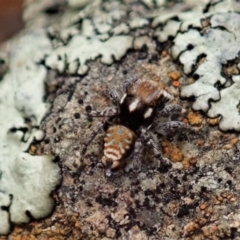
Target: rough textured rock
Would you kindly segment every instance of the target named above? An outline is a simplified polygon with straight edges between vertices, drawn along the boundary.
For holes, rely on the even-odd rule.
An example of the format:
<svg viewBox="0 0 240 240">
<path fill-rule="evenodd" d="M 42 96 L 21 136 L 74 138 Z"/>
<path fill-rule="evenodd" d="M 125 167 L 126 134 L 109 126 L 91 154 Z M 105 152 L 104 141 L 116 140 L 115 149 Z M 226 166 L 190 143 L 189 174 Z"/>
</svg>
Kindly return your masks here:
<svg viewBox="0 0 240 240">
<path fill-rule="evenodd" d="M 161 1 L 143 1 L 139 3 L 128 1 L 74 1 L 65 3 L 53 1 L 29 2 L 24 15 L 29 28 L 44 27 L 52 44 L 53 51 L 47 54 L 38 62 L 47 70 L 46 87 L 47 91 L 45 101 L 52 107 L 39 127 L 46 133 L 43 141 L 32 144 L 28 151 L 34 154 L 38 153 L 53 154 L 62 170 L 63 181 L 61 186 L 54 194 L 56 208 L 52 216 L 44 220 L 32 222 L 26 225 L 15 226 L 8 238 L 13 239 L 25 238 L 30 239 L 203 239 L 238 239 L 240 230 L 239 209 L 239 189 L 240 183 L 239 174 L 239 137 L 237 133 L 222 133 L 218 128 L 219 118 L 208 118 L 201 113 L 191 110 L 191 101 L 180 99 L 179 89 L 191 80 L 180 70 L 183 65 L 174 63 L 167 51 L 169 47 L 173 49 L 172 41 L 163 43 L 159 33 L 159 28 L 163 30 L 170 20 L 175 22 L 174 11 L 178 11 L 180 21 L 187 19 L 187 12 L 190 16 L 197 11 L 201 15 L 203 10 L 211 16 L 222 9 L 224 1 L 212 1 L 211 5 L 202 0 L 198 5 L 195 1 L 187 1 L 180 4 L 165 3 Z M 104 129 L 89 146 L 85 158 L 79 163 L 80 168 L 77 173 L 74 164 L 80 157 L 81 144 L 100 120 L 96 118 L 89 118 L 86 112 L 92 109 L 105 109 L 113 106 L 107 94 L 108 89 L 117 88 L 122 95 L 123 80 L 132 75 L 143 78 L 152 78 L 162 83 L 162 87 L 174 96 L 173 102 L 182 105 L 182 112 L 171 116 L 172 120 L 180 120 L 190 125 L 192 130 L 184 130 L 173 135 L 163 135 L 160 129 L 154 129 L 164 153 L 172 162 L 172 166 L 160 164 L 159 159 L 154 158 L 151 149 L 145 148 L 140 174 L 131 170 L 131 157 L 126 166 L 109 178 L 105 176 L 105 170 L 100 161 L 102 156 Z M 116 36 L 129 36 L 132 40 L 129 51 L 124 51 L 124 55 L 118 58 L 112 57 L 110 63 L 101 60 L 114 50 L 99 56 L 100 48 L 95 56 L 83 55 L 70 59 L 75 48 L 70 48 L 73 39 L 79 38 L 91 41 L 102 42 L 105 48 L 110 47 L 107 43 Z M 0 194 L 1 201 L 8 205 L 9 200 Z M 193 30 L 186 27 L 186 33 Z M 56 59 L 55 65 L 49 60 Z M 169 119 L 159 119 L 160 123 Z M 78 46 L 77 50 L 85 51 Z M 183 27 L 189 25 L 179 23 Z M 186 15 L 180 14 L 182 10 Z M 177 42 L 177 36 L 173 40 Z"/>
</svg>

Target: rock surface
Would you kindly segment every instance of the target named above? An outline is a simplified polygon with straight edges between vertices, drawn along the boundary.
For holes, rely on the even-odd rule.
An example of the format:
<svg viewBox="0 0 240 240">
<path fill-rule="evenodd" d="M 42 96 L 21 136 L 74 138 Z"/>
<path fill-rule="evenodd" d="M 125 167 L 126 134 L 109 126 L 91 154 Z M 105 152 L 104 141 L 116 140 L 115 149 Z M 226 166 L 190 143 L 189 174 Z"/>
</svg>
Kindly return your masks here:
<svg viewBox="0 0 240 240">
<path fill-rule="evenodd" d="M 192 101 L 180 99 L 180 89 L 191 89 L 191 83 L 199 81 L 194 76 L 194 72 L 191 68 L 192 61 L 186 62 L 173 53 L 185 48 L 176 47 L 181 36 L 199 37 L 199 32 L 207 33 L 199 19 L 204 19 L 208 30 L 210 21 L 220 16 L 238 17 L 238 13 L 226 13 L 234 10 L 239 3 L 235 1 L 204 1 L 186 1 L 180 4 L 167 3 L 163 1 L 141 1 L 137 3 L 130 1 L 83 1 L 71 0 L 67 1 L 52 1 L 30 2 L 26 5 L 24 16 L 27 29 L 41 28 L 47 33 L 52 49 L 36 62 L 47 71 L 45 101 L 52 106 L 45 118 L 40 121 L 40 128 L 46 133 L 43 141 L 32 143 L 27 152 L 33 154 L 53 154 L 62 170 L 63 183 L 53 195 L 56 201 L 56 208 L 52 215 L 48 218 L 13 227 L 8 239 L 151 239 L 240 239 L 240 222 L 239 201 L 240 197 L 239 136 L 236 132 L 224 133 L 218 130 L 218 125 L 226 115 L 221 106 L 214 108 L 219 110 L 209 118 L 201 113 L 191 110 Z M 126 166 L 109 178 L 105 176 L 105 170 L 101 163 L 103 146 L 104 130 L 100 132 L 91 144 L 77 172 L 74 163 L 80 159 L 81 144 L 100 120 L 96 118 L 89 119 L 86 112 L 91 109 L 100 110 L 114 106 L 107 93 L 109 89 L 116 88 L 122 96 L 123 81 L 130 76 L 155 79 L 174 97 L 173 102 L 181 105 L 182 111 L 171 116 L 171 120 L 180 120 L 190 125 L 191 129 L 184 129 L 179 133 L 163 135 L 160 129 L 153 129 L 156 133 L 164 154 L 172 162 L 171 166 L 161 164 L 159 159 L 155 159 L 150 148 L 145 148 L 141 170 L 138 174 L 132 170 L 131 156 Z M 228 74 L 228 84 L 218 88 L 218 95 L 233 89 L 238 79 L 237 72 L 234 77 Z M 193 48 L 183 52 L 191 59 L 197 58 L 195 70 L 207 62 L 197 56 L 202 53 Z M 234 54 L 234 61 L 230 61 L 229 68 L 222 65 L 220 68 L 222 72 L 239 63 Z M 10 200 L 1 194 L 0 200 L 7 206 Z M 212 45 L 207 43 L 203 46 L 203 50 L 212 51 Z M 83 52 L 92 45 L 97 47 L 91 52 Z M 193 24 L 191 19 L 197 12 L 199 16 Z M 171 32 L 167 31 L 168 26 L 175 26 Z M 123 37 L 123 41 L 115 41 L 116 37 Z M 238 100 L 232 95 L 234 105 Z M 159 124 L 169 119 L 159 119 Z M 217 103 L 208 102 L 210 107 Z M 204 33 L 200 38 L 206 39 Z M 217 87 L 211 83 L 209 87 Z M 217 115 L 222 113 L 222 119 Z M 184 32 L 179 31 L 180 26 Z M 198 89 L 192 93 L 197 94 Z M 3 235 L 0 239 L 6 239 Z"/>
</svg>

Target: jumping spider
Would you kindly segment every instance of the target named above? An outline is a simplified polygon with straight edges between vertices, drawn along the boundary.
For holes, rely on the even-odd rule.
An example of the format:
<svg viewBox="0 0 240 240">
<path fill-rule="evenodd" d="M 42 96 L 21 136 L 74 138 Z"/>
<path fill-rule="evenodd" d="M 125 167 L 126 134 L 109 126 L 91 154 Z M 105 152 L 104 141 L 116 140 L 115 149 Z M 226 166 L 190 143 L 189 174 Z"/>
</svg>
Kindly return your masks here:
<svg viewBox="0 0 240 240">
<path fill-rule="evenodd" d="M 113 170 L 119 169 L 123 164 L 125 159 L 133 153 L 133 164 L 134 168 L 139 169 L 141 165 L 141 157 L 143 150 L 145 144 L 150 145 L 153 149 L 154 156 L 166 162 L 168 159 L 163 157 L 163 155 L 156 137 L 150 129 L 154 123 L 157 116 L 164 116 L 168 115 L 172 112 L 181 110 L 181 106 L 174 104 L 165 105 L 172 99 L 171 95 L 161 88 L 158 82 L 151 80 L 138 79 L 133 76 L 124 82 L 124 87 L 125 93 L 120 100 L 119 93 L 115 90 L 110 91 L 110 97 L 115 107 L 102 111 L 91 111 L 87 114 L 92 117 L 103 117 L 102 121 L 93 129 L 91 133 L 86 139 L 82 145 L 80 162 L 84 156 L 89 145 L 104 126 L 109 125 L 104 140 L 104 146 L 102 162 L 107 168 L 106 175 L 110 176 Z M 157 125 L 165 132 L 174 131 L 177 129 L 187 128 L 185 127 L 189 126 L 179 121 L 171 121 Z"/>
</svg>

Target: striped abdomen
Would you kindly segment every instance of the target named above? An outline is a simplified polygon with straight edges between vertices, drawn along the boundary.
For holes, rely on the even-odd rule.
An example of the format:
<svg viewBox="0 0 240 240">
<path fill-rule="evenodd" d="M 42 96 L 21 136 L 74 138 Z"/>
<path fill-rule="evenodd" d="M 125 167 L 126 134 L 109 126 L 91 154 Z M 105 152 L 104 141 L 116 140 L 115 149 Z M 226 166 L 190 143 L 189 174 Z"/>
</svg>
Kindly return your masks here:
<svg viewBox="0 0 240 240">
<path fill-rule="evenodd" d="M 124 161 L 123 160 L 127 157 L 128 157 L 132 150 L 134 145 L 135 139 L 135 133 L 128 128 L 124 126 L 120 125 L 114 125 L 110 127 L 109 127 L 106 133 L 106 135 L 104 139 L 104 156 L 102 160 L 102 161 L 106 166 L 109 162 L 111 169 L 115 169 L 121 166 Z"/>
</svg>

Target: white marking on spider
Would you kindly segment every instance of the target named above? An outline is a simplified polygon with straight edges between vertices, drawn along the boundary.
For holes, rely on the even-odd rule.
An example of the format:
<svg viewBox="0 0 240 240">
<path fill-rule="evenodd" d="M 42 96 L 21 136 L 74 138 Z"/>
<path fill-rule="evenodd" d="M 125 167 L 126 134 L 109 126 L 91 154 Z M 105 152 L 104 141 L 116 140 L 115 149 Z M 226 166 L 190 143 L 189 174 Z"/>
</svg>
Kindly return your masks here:
<svg viewBox="0 0 240 240">
<path fill-rule="evenodd" d="M 154 108 L 148 108 L 148 110 L 144 113 L 144 117 L 145 119 L 150 117 L 152 115 L 153 109 Z"/>
<path fill-rule="evenodd" d="M 105 155 L 107 159 L 110 159 L 114 161 L 119 160 L 121 158 L 122 154 L 118 151 L 112 148 L 108 148 L 104 151 L 104 155 Z"/>
<path fill-rule="evenodd" d="M 113 139 L 110 141 L 105 143 L 104 146 L 106 147 L 112 145 L 114 145 L 115 139 Z"/>
<path fill-rule="evenodd" d="M 118 146 L 122 155 L 123 154 L 125 153 L 125 148 L 124 150 L 123 145 L 121 141 L 120 143 L 119 141 Z"/>
<path fill-rule="evenodd" d="M 129 106 L 129 112 L 132 112 L 136 109 L 139 102 L 139 99 L 138 98 L 134 100 Z"/>
<path fill-rule="evenodd" d="M 132 139 L 133 137 L 133 133 L 131 132 L 129 132 L 127 133 L 129 138 Z"/>
<path fill-rule="evenodd" d="M 120 149 L 122 155 L 126 152 L 124 148 L 120 148 Z"/>
<path fill-rule="evenodd" d="M 164 97 L 170 99 L 168 100 L 172 100 L 173 99 L 172 95 L 171 95 L 167 92 L 165 91 L 161 91 Z"/>
<path fill-rule="evenodd" d="M 125 95 L 121 98 L 120 103 L 121 105 L 123 103 L 127 95 L 128 94 L 123 94 Z"/>
</svg>

